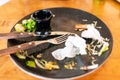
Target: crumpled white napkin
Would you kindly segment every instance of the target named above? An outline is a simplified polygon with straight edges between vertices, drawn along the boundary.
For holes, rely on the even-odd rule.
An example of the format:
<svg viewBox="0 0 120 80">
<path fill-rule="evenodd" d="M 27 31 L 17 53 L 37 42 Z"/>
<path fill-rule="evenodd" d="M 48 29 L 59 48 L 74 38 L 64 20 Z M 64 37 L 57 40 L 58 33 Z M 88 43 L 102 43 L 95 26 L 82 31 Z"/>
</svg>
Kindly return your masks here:
<svg viewBox="0 0 120 80">
<path fill-rule="evenodd" d="M 86 30 L 81 33 L 81 36 L 87 38 L 91 38 L 99 41 L 100 43 L 102 39 L 100 33 L 94 26 L 94 24 L 90 24 L 88 25 L 87 26 L 87 30 Z"/>
<path fill-rule="evenodd" d="M 61 49 L 58 49 L 52 52 L 52 56 L 56 59 L 58 60 L 62 60 L 66 57 L 71 58 L 75 57 L 77 55 L 81 54 L 82 55 L 86 55 L 87 54 L 86 49 L 86 41 L 82 38 L 77 35 L 73 36 L 69 36 L 65 43 L 65 47 Z"/>
</svg>

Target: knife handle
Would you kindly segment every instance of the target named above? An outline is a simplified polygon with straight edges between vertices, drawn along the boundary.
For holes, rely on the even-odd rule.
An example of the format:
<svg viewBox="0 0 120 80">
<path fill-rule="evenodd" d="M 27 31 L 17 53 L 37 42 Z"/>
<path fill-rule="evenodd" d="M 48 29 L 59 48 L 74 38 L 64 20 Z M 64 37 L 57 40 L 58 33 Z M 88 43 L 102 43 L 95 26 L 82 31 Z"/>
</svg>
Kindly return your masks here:
<svg viewBox="0 0 120 80">
<path fill-rule="evenodd" d="M 30 32 L 29 33 L 27 32 L 11 32 L 9 33 L 0 33 L 0 39 L 7 39 L 20 38 L 29 37 L 34 36 L 34 34 Z"/>
<path fill-rule="evenodd" d="M 5 49 L 0 50 L 0 56 L 2 56 L 8 54 L 13 54 L 22 50 L 26 50 L 27 49 L 32 48 L 43 43 L 49 42 L 46 40 L 42 40 L 44 41 L 33 41 L 25 43 L 18 45 L 12 46 Z"/>
<path fill-rule="evenodd" d="M 8 54 L 13 54 L 22 50 L 26 50 L 27 49 L 35 46 L 35 41 L 31 41 L 33 42 L 24 43 L 19 45 L 14 45 L 16 46 L 9 47 L 5 49 L 0 50 L 0 56 Z"/>
</svg>

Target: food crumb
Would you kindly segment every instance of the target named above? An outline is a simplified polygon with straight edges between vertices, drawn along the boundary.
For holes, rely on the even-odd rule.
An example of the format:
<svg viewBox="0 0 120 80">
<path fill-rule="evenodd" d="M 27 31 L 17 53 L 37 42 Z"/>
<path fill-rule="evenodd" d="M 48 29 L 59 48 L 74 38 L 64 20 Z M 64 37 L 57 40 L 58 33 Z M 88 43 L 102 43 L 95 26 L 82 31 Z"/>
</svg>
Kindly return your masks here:
<svg viewBox="0 0 120 80">
<path fill-rule="evenodd" d="M 37 55 L 37 58 L 41 58 L 42 56 L 41 52 L 40 54 Z"/>
</svg>

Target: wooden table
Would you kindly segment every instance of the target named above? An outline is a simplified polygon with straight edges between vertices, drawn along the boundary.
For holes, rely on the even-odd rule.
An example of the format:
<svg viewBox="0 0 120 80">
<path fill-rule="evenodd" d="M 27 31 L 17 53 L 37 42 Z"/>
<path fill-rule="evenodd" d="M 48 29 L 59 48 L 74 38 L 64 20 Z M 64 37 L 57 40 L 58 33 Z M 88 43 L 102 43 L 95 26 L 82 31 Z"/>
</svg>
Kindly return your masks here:
<svg viewBox="0 0 120 80">
<path fill-rule="evenodd" d="M 91 13 L 97 16 L 98 17 L 107 25 L 111 32 L 113 37 L 113 48 L 112 52 L 110 56 L 103 66 L 101 67 L 96 71 L 91 74 L 79 79 L 75 79 L 78 80 L 119 80 L 120 78 L 120 44 L 119 46 L 120 40 L 120 3 L 118 3 L 114 0 L 10 0 L 9 2 L 1 6 L 0 7 L 0 33 L 2 33 L 9 32 L 16 22 L 20 20 L 23 17 L 29 14 L 30 13 L 35 11 L 39 9 L 51 8 L 54 7 L 67 7 L 80 9 Z M 0 57 L 0 80 L 40 80 L 25 73 L 16 67 L 10 59 L 9 55 L 4 56 Z M 0 40 L 0 49 L 6 48 L 7 42 L 6 40 Z"/>
</svg>

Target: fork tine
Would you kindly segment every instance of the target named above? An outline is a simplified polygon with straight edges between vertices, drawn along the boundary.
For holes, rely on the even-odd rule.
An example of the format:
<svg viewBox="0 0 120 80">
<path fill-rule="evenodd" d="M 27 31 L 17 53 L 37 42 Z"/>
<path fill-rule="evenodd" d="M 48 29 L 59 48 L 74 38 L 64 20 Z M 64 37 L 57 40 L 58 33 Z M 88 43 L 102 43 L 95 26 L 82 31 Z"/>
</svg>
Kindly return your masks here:
<svg viewBox="0 0 120 80">
<path fill-rule="evenodd" d="M 56 39 L 56 42 L 59 44 L 65 42 L 66 38 L 67 40 L 67 34 L 65 37 L 65 35 L 61 37 Z"/>
<path fill-rule="evenodd" d="M 72 34 L 66 34 L 64 35 L 59 37 L 55 39 L 58 44 L 65 42 L 67 38 L 71 35 L 74 35 Z"/>
<path fill-rule="evenodd" d="M 66 34 L 57 38 L 56 39 L 57 41 L 61 40 L 65 40 L 63 39 L 67 38 L 68 34 Z"/>
</svg>

